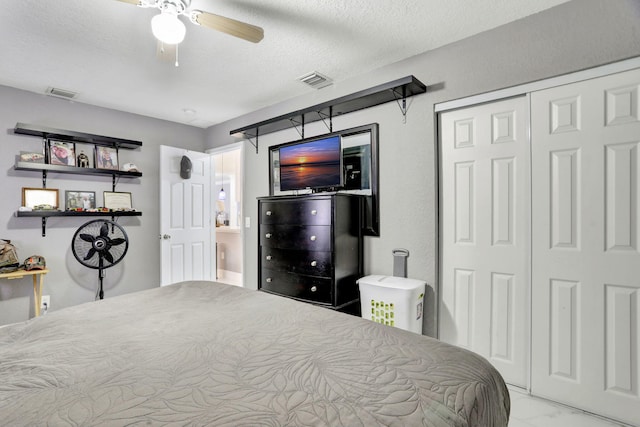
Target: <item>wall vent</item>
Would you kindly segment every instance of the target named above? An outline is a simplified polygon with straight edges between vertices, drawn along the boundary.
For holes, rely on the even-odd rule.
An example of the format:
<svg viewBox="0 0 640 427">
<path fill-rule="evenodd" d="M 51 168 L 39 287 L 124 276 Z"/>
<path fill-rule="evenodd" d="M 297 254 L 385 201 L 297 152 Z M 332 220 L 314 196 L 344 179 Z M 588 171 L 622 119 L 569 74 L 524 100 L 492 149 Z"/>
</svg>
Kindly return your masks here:
<svg viewBox="0 0 640 427">
<path fill-rule="evenodd" d="M 74 99 L 77 95 L 77 93 L 72 91 L 56 88 L 50 87 L 44 92 L 48 95 L 60 98 L 69 99 Z"/>
<path fill-rule="evenodd" d="M 318 72 L 315 71 L 304 75 L 298 78 L 299 81 L 312 87 L 312 88 L 319 89 L 328 86 L 332 84 L 332 80 L 326 76 Z"/>
</svg>

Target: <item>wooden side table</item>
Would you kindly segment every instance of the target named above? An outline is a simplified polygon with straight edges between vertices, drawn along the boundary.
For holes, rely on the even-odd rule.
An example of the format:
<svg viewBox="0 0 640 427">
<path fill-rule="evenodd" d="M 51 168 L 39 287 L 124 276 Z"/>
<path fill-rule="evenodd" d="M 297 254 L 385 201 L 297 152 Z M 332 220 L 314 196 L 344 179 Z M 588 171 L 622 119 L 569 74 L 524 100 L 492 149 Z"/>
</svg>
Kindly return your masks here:
<svg viewBox="0 0 640 427">
<path fill-rule="evenodd" d="M 34 303 L 34 312 L 36 317 L 40 315 L 40 310 L 42 293 L 42 289 L 44 277 L 49 271 L 48 269 L 27 271 L 22 269 L 16 271 L 8 273 L 0 273 L 0 279 L 6 278 L 10 280 L 22 278 L 26 276 L 32 276 L 33 281 Z"/>
</svg>

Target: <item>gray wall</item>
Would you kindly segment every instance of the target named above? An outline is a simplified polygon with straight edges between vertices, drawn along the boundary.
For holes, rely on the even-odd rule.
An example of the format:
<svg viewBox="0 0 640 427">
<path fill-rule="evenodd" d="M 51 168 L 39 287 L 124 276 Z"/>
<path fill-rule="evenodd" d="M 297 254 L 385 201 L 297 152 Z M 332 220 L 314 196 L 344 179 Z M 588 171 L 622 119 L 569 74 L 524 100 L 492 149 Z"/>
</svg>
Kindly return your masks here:
<svg viewBox="0 0 640 427">
<path fill-rule="evenodd" d="M 576 0 L 485 33 L 409 59 L 361 76 L 212 127 L 207 132 L 207 147 L 219 146 L 235 141 L 229 134 L 230 130 L 306 107 L 412 74 L 428 86 L 428 93 L 410 98 L 407 119 L 404 124 L 397 104 L 391 103 L 335 118 L 334 130 L 375 122 L 380 123 L 380 165 L 381 237 L 366 237 L 365 274 L 392 274 L 391 250 L 399 246 L 410 250 L 408 262 L 408 277 L 423 279 L 435 287 L 438 278 L 437 205 L 437 152 L 434 104 L 554 76 L 640 55 L 640 0 Z M 245 286 L 255 289 L 257 274 L 257 206 L 256 197 L 268 195 L 268 146 L 300 138 L 294 129 L 259 137 L 260 152 L 256 155 L 254 148 L 246 142 L 245 171 L 244 215 L 251 218 L 252 229 L 245 232 Z M 431 300 L 430 309 L 426 314 L 424 331 L 428 334 L 435 334 L 435 303 Z M 323 124 L 307 125 L 305 137 L 328 132 Z"/>
<path fill-rule="evenodd" d="M 133 162 L 142 170 L 143 177 L 135 180 L 122 179 L 116 190 L 132 192 L 134 208 L 142 211 L 142 217 L 121 217 L 117 222 L 125 227 L 130 239 L 129 251 L 124 261 L 106 271 L 105 292 L 108 297 L 154 287 L 160 284 L 159 246 L 158 242 L 159 222 L 159 144 L 169 145 L 202 151 L 206 131 L 201 129 L 49 97 L 6 87 L 0 85 L 0 126 L 2 137 L 0 143 L 0 238 L 13 239 L 21 259 L 38 253 L 45 257 L 51 272 L 45 277 L 44 294 L 50 295 L 52 310 L 94 300 L 98 282 L 97 270 L 88 269 L 77 262 L 70 249 L 71 238 L 78 227 L 93 218 L 49 218 L 46 237 L 41 237 L 40 219 L 34 218 L 18 218 L 13 215 L 21 203 L 21 187 L 42 187 L 42 175 L 38 172 L 14 171 L 15 156 L 21 151 L 40 151 L 43 144 L 39 138 L 13 134 L 13 127 L 20 122 L 142 141 L 144 146 L 138 150 L 120 150 L 120 163 Z M 9 281 L 0 280 L 0 325 L 26 320 L 33 315 L 33 298 L 30 278 Z M 62 200 L 65 190 L 79 190 L 96 191 L 96 203 L 102 205 L 102 192 L 111 190 L 111 178 L 107 176 L 52 174 L 48 177 L 47 188 L 58 188 Z"/>
</svg>

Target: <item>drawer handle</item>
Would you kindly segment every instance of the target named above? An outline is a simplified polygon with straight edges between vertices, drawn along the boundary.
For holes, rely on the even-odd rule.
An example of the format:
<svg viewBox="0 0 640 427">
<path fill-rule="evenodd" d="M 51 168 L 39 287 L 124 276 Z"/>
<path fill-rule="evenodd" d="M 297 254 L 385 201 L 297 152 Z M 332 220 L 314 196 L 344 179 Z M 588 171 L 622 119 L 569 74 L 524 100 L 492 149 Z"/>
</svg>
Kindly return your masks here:
<svg viewBox="0 0 640 427">
<path fill-rule="evenodd" d="M 312 291 L 310 292 L 315 292 L 317 291 L 317 287 L 316 286 L 312 286 L 310 290 Z"/>
<path fill-rule="evenodd" d="M 270 255 L 267 255 L 266 258 L 266 260 L 270 261 L 274 258 Z"/>
<path fill-rule="evenodd" d="M 270 277 L 268 277 L 267 279 L 266 277 L 266 282 L 269 283 L 270 283 L 274 280 Z"/>
<path fill-rule="evenodd" d="M 317 210 L 313 209 L 312 211 L 311 209 L 311 214 L 312 216 L 316 216 L 317 214 Z"/>
<path fill-rule="evenodd" d="M 318 261 L 314 260 L 310 263 L 312 267 L 316 267 L 317 266 L 317 262 Z"/>
<path fill-rule="evenodd" d="M 316 241 L 317 237 L 315 235 L 311 235 L 313 236 L 310 236 L 310 240 L 312 241 Z"/>
<path fill-rule="evenodd" d="M 272 237 L 272 233 L 266 233 L 265 236 L 268 240 L 269 239 Z"/>
<path fill-rule="evenodd" d="M 268 216 L 271 216 L 272 215 L 272 211 L 269 210 L 264 213 Z"/>
</svg>

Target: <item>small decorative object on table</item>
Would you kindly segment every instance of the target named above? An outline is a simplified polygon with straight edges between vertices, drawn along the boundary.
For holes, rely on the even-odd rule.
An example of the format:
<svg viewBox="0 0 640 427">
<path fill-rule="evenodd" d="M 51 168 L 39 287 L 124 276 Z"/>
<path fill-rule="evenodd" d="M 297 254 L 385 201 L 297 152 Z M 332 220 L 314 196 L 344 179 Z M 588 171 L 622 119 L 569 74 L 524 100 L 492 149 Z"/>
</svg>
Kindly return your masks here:
<svg viewBox="0 0 640 427">
<path fill-rule="evenodd" d="M 10 272 L 15 271 L 19 268 L 19 262 L 17 256 L 17 252 L 15 246 L 11 244 L 11 240 L 4 239 L 0 239 L 0 273 L 6 273 Z"/>
</svg>

